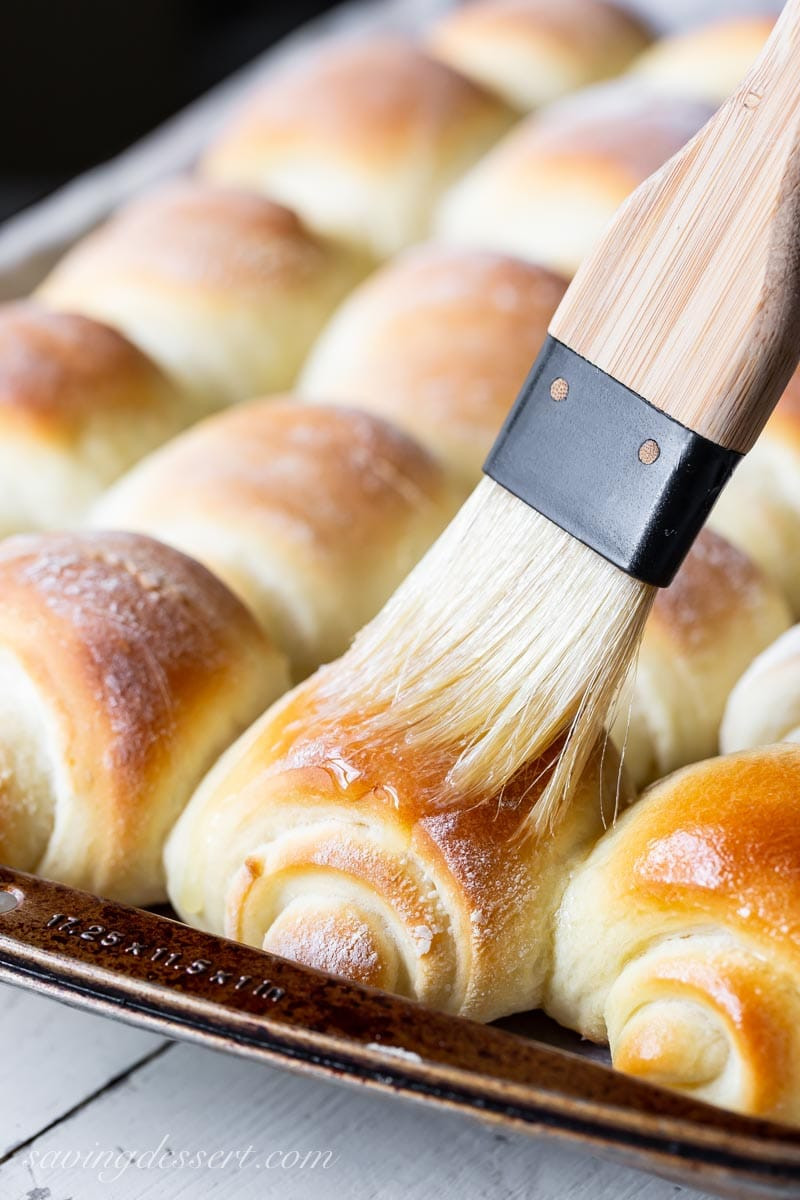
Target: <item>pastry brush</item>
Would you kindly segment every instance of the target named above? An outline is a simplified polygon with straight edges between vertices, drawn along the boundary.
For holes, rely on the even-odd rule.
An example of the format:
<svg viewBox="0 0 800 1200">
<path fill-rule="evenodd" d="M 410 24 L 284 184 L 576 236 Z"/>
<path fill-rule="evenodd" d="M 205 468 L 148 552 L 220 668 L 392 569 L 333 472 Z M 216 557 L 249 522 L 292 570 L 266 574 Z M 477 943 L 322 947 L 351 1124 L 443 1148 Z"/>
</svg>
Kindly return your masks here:
<svg viewBox="0 0 800 1200">
<path fill-rule="evenodd" d="M 466 799 L 497 794 L 524 762 L 552 751 L 553 772 L 536 812 L 537 823 L 554 818 L 602 731 L 632 662 L 657 587 L 668 586 L 735 465 L 752 445 L 784 388 L 800 354 L 799 252 L 800 248 L 800 0 L 789 0 L 759 60 L 741 86 L 692 141 L 628 199 L 574 279 L 552 321 L 548 338 L 485 465 L 485 477 L 441 538 L 342 659 L 327 669 L 318 683 L 319 713 L 347 722 L 349 741 L 441 764 L 444 791 Z"/>
</svg>

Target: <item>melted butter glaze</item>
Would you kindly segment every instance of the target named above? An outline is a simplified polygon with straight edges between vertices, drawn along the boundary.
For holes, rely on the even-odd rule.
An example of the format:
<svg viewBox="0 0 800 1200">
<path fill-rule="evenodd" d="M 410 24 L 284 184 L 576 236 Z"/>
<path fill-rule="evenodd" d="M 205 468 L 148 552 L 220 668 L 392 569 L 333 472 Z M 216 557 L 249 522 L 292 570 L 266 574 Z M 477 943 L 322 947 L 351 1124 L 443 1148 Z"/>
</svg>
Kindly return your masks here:
<svg viewBox="0 0 800 1200">
<path fill-rule="evenodd" d="M 322 769 L 337 795 L 350 802 L 393 808 L 406 825 L 438 819 L 446 812 L 462 821 L 490 821 L 495 834 L 511 837 L 533 810 L 545 786 L 549 766 L 558 754 L 559 742 L 554 745 L 547 757 L 527 764 L 499 796 L 490 791 L 465 805 L 448 783 L 448 774 L 457 756 L 458 748 L 437 758 L 424 757 L 400 736 L 390 742 L 364 747 L 354 733 L 358 725 L 358 713 L 341 714 L 332 719 L 328 703 L 321 712 L 320 691 L 325 669 L 297 689 L 269 727 L 271 773 L 295 770 Z M 258 752 L 263 760 L 263 743 Z"/>
</svg>

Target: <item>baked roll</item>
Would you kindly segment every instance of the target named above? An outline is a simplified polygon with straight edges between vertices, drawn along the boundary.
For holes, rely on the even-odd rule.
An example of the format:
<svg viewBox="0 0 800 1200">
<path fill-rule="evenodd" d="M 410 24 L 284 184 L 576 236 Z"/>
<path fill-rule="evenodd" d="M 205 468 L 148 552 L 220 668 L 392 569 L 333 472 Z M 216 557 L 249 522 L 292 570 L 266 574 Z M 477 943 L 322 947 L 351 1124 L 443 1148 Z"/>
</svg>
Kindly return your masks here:
<svg viewBox="0 0 800 1200">
<path fill-rule="evenodd" d="M 142 352 L 111 328 L 79 315 L 49 312 L 31 301 L 0 306 L 0 537 L 14 532 L 76 525 L 96 496 L 138 459 L 182 429 L 191 420 L 191 404 Z"/>
<path fill-rule="evenodd" d="M 795 1123 L 800 1117 L 800 746 L 774 746 L 691 765 L 657 784 L 602 837 L 585 862 L 573 871 L 556 920 L 554 966 L 545 1006 L 559 1021 L 598 1041 L 609 1040 L 615 1067 L 641 1078 L 741 1112 Z"/>
<path fill-rule="evenodd" d="M 514 113 L 498 99 L 403 39 L 386 37 L 351 43 L 335 43 L 284 68 L 252 95 L 202 160 L 201 169 L 211 179 L 257 189 L 295 209 L 312 228 L 364 249 L 380 259 L 425 236 L 432 209 L 442 190 L 485 152 L 511 124 Z"/>
<path fill-rule="evenodd" d="M 548 270 L 510 257 L 486 252 L 427 245 L 407 252 L 372 275 L 341 306 L 314 346 L 299 380 L 300 391 L 315 401 L 345 401 L 359 404 L 409 431 L 441 459 L 468 490 L 478 482 L 484 460 L 544 340 L 552 316 L 565 291 L 566 281 Z"/>
<path fill-rule="evenodd" d="M 795 618 L 800 617 L 800 370 L 793 377 L 752 451 L 741 462 L 711 513 L 708 524 L 746 552 L 780 585 L 788 599 Z"/>
<path fill-rule="evenodd" d="M 702 531 L 671 586 L 658 592 L 643 636 L 632 690 L 619 704 L 612 731 L 636 786 L 641 787 L 683 765 L 709 757 L 717 751 L 719 731 L 729 693 L 752 660 L 791 625 L 791 613 L 779 588 L 746 555 L 709 529 Z"/>
<path fill-rule="evenodd" d="M 408 436 L 373 415 L 343 408 L 300 406 L 271 398 L 230 409 L 190 430 L 146 460 L 116 484 L 94 507 L 90 522 L 97 527 L 133 529 L 159 537 L 205 563 L 244 600 L 273 639 L 289 654 L 295 678 L 302 678 L 321 663 L 343 653 L 356 630 L 372 617 L 452 517 L 461 497 L 438 462 Z"/>
<path fill-rule="evenodd" d="M 413 997 L 439 1009 L 485 1020 L 538 1005 L 549 970 L 552 920 L 570 871 L 597 838 L 617 799 L 618 765 L 612 747 L 593 756 L 566 814 L 553 831 L 530 833 L 530 817 L 546 776 L 546 763 L 533 763 L 498 797 L 446 807 L 435 798 L 442 788 L 439 770 L 392 747 L 368 757 L 353 750 L 346 727 L 315 724 L 315 690 L 325 668 L 266 713 L 219 762 L 198 790 L 171 834 L 165 855 L 171 901 L 185 921 L 357 982 Z"/>
<path fill-rule="evenodd" d="M 195 418 L 227 404 L 291 384 L 312 341 L 342 297 L 367 271 L 366 261 L 308 231 L 292 212 L 258 195 L 187 180 L 164 186 L 123 208 L 113 219 L 73 247 L 39 288 L 38 296 L 51 308 L 82 312 L 116 327 L 147 352 L 193 398 Z"/>
<path fill-rule="evenodd" d="M 426 40 L 433 54 L 500 96 L 516 109 L 527 111 L 547 103 L 571 91 L 619 73 L 646 47 L 651 38 L 643 23 L 621 7 L 603 0 L 479 0 L 453 8 L 434 27 Z"/>
<path fill-rule="evenodd" d="M 646 178 L 674 154 L 696 133 L 712 112 L 707 104 L 678 96 L 665 103 L 662 96 L 632 82 L 615 81 L 578 92 L 525 119 L 444 195 L 433 220 L 434 235 L 441 240 L 501 251 L 529 259 L 571 276 L 623 200 Z"/>
<path fill-rule="evenodd" d="M 695 96 L 717 106 L 735 90 L 759 54 L 774 25 L 774 18 L 760 13 L 729 17 L 663 38 L 644 51 L 631 67 L 631 73 L 657 90 L 671 94 Z M 781 6 L 776 2 L 776 10 Z"/>
<path fill-rule="evenodd" d="M 0 545 L 0 862 L 128 903 L 144 905 L 165 900 L 162 854 L 164 839 L 196 784 L 222 751 L 288 685 L 285 663 L 238 600 L 201 565 L 152 539 L 126 534 L 49 534 L 12 537 Z"/>
<path fill-rule="evenodd" d="M 727 701 L 720 732 L 720 749 L 725 753 L 753 748 L 783 741 L 800 742 L 800 626 L 795 625 L 780 636 L 750 664 L 733 689 Z"/>
</svg>

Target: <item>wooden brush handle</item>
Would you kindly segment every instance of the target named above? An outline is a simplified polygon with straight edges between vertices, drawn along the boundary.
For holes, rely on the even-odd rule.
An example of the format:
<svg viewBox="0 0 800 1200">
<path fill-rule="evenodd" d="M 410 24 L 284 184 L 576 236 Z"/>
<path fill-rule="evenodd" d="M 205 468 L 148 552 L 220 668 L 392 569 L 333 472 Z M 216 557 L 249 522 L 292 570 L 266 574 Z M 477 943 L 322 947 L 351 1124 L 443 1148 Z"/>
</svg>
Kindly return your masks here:
<svg viewBox="0 0 800 1200">
<path fill-rule="evenodd" d="M 800 350 L 800 0 L 790 0 L 750 74 L 698 135 L 685 148 L 639 188 L 620 209 L 601 242 L 583 264 L 551 322 L 551 334 L 689 428 L 732 450 L 744 452 L 752 446 L 788 381 Z"/>
</svg>

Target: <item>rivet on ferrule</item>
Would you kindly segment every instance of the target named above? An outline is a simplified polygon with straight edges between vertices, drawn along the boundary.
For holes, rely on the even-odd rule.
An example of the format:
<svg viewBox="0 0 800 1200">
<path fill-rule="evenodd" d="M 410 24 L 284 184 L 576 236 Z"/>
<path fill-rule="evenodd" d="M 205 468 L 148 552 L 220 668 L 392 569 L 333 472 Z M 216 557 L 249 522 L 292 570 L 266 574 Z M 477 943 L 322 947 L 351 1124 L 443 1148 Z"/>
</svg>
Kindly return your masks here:
<svg viewBox="0 0 800 1200">
<path fill-rule="evenodd" d="M 549 336 L 483 468 L 497 483 L 626 572 L 646 583 L 668 586 L 741 456 L 695 433 L 554 338 Z"/>
<path fill-rule="evenodd" d="M 658 444 L 654 439 L 650 438 L 645 440 L 638 449 L 638 459 L 645 465 L 650 465 L 656 461 L 660 455 L 660 448 Z"/>
</svg>

